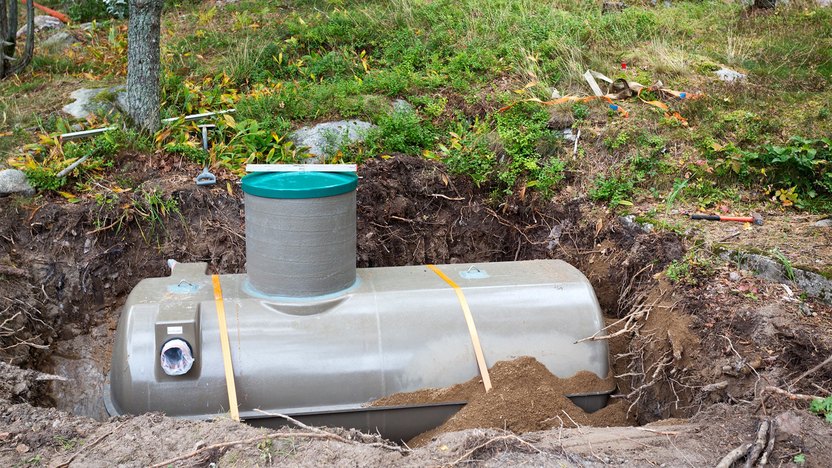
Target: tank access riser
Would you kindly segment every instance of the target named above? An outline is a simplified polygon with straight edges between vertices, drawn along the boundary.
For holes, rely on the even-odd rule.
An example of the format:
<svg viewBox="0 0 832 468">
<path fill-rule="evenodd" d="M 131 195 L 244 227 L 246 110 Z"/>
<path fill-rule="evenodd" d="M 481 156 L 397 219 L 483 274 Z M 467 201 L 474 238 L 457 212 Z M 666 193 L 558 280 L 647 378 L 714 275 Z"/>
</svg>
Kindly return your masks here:
<svg viewBox="0 0 832 468">
<path fill-rule="evenodd" d="M 455 290 L 426 266 L 356 269 L 356 283 L 343 292 L 311 298 L 261 296 L 248 285 L 247 275 L 222 275 L 221 279 L 240 414 L 245 421 L 260 425 L 283 425 L 283 419 L 268 417 L 254 409 L 289 415 L 312 423 L 379 431 L 390 439 L 406 439 L 442 423 L 461 407 L 461 403 L 391 408 L 366 408 L 367 403 L 395 393 L 459 384 L 479 375 L 466 323 Z M 210 419 L 229 411 L 216 308 L 210 276 L 205 275 L 206 263 L 177 264 L 170 277 L 145 279 L 139 283 L 127 299 L 118 327 L 107 406 L 112 415 L 161 411 L 171 416 Z M 559 259 L 516 262 L 442 265 L 437 267 L 461 287 L 472 311 L 488 366 L 522 356 L 533 356 L 558 377 L 567 378 L 582 370 L 606 378 L 609 368 L 606 340 L 574 343 L 603 329 L 603 318 L 591 285 L 577 269 Z M 178 338 L 188 342 L 194 357 L 193 367 L 184 375 L 167 376 L 159 364 L 160 350 L 167 341 Z M 604 406 L 613 388 L 606 392 L 569 396 L 590 412 Z"/>
</svg>

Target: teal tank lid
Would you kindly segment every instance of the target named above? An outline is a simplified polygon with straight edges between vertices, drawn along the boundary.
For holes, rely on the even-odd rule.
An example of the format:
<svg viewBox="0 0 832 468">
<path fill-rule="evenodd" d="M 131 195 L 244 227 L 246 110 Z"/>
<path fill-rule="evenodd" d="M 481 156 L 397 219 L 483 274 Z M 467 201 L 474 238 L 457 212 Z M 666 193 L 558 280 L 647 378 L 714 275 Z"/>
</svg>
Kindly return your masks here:
<svg viewBox="0 0 832 468">
<path fill-rule="evenodd" d="M 245 193 L 265 198 L 284 199 L 301 199 L 331 197 L 356 190 L 358 178 L 356 174 L 351 172 L 258 172 L 246 175 L 242 179 L 242 188 Z"/>
</svg>

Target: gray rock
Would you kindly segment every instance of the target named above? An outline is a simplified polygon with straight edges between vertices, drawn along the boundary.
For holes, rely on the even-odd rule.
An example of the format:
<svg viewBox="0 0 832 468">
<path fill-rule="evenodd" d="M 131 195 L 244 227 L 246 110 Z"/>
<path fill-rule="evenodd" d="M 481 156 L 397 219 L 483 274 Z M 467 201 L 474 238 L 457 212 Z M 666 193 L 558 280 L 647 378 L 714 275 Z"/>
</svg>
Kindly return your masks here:
<svg viewBox="0 0 832 468">
<path fill-rule="evenodd" d="M 604 14 L 614 12 L 619 12 L 624 10 L 627 6 L 625 3 L 616 1 L 605 1 L 602 6 L 602 13 Z"/>
<path fill-rule="evenodd" d="M 65 27 L 64 23 L 58 19 L 47 15 L 37 15 L 34 19 L 34 28 L 36 33 L 44 30 L 53 29 L 59 29 Z M 26 35 L 27 31 L 27 25 L 25 25 L 17 31 L 17 38 Z"/>
<path fill-rule="evenodd" d="M 92 114 L 108 114 L 116 111 L 118 107 L 122 105 L 122 102 L 126 102 L 126 88 L 122 85 L 109 88 L 98 88 L 92 89 L 82 88 L 71 93 L 70 97 L 76 100 L 72 103 L 67 105 L 62 108 L 64 112 L 78 119 L 83 119 Z"/>
<path fill-rule="evenodd" d="M 65 49 L 71 46 L 71 45 L 79 42 L 77 38 L 73 35 L 68 32 L 64 31 L 59 31 L 41 43 L 43 47 L 61 50 Z"/>
<path fill-rule="evenodd" d="M 393 111 L 396 112 L 406 112 L 404 113 L 414 112 L 414 108 L 410 103 L 403 99 L 397 99 L 392 102 Z"/>
<path fill-rule="evenodd" d="M 630 231 L 635 231 L 639 232 L 648 233 L 652 231 L 654 227 L 651 223 L 637 223 L 635 220 L 637 216 L 630 214 L 632 215 L 619 216 L 618 220 L 624 228 Z"/>
<path fill-rule="evenodd" d="M 370 123 L 358 120 L 347 120 L 321 123 L 314 126 L 303 127 L 292 134 L 292 139 L 297 146 L 307 148 L 309 153 L 315 157 L 308 159 L 308 163 L 320 162 L 327 156 L 333 155 L 342 145 L 363 141 L 368 131 L 375 127 Z"/>
<path fill-rule="evenodd" d="M 832 227 L 832 218 L 825 218 L 813 223 L 813 226 L 818 227 L 824 227 L 828 228 Z"/>
<path fill-rule="evenodd" d="M 818 5 L 822 7 L 827 7 L 832 6 L 832 0 L 817 0 Z"/>
<path fill-rule="evenodd" d="M 741 81 L 746 79 L 747 75 L 724 67 L 721 68 L 721 69 L 714 72 L 722 81 L 731 82 L 737 81 Z"/>
<path fill-rule="evenodd" d="M 570 142 L 574 142 L 577 138 L 576 134 L 574 133 L 572 128 L 566 128 L 562 130 L 562 134 L 565 140 Z"/>
<path fill-rule="evenodd" d="M 733 282 L 737 282 L 741 280 L 742 279 L 742 275 L 740 273 L 732 271 L 732 272 L 729 273 L 729 280 Z"/>
<path fill-rule="evenodd" d="M 811 309 L 811 307 L 806 303 L 804 302 L 799 304 L 799 311 L 804 314 L 804 315 L 809 317 L 818 315 Z"/>
<path fill-rule="evenodd" d="M 25 195 L 33 195 L 35 192 L 34 188 L 30 185 L 25 175 L 22 171 L 15 169 L 6 169 L 1 171 L 0 172 L 0 196 L 5 196 L 18 193 Z"/>
<path fill-rule="evenodd" d="M 734 261 L 742 269 L 751 271 L 758 277 L 780 283 L 788 283 L 792 281 L 787 277 L 786 270 L 780 262 L 762 255 L 733 251 L 720 254 L 723 259 Z M 819 274 L 797 268 L 792 268 L 794 275 L 794 283 L 799 287 L 810 297 L 817 298 L 832 305 L 832 281 Z"/>
</svg>

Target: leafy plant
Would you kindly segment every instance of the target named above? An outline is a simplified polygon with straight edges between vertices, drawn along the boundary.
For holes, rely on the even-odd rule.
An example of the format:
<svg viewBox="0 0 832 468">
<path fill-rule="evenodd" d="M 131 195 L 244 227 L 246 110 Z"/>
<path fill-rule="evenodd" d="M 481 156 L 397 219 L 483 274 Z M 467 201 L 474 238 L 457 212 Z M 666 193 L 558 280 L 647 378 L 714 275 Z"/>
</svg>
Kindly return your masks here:
<svg viewBox="0 0 832 468">
<path fill-rule="evenodd" d="M 631 206 L 632 202 L 627 199 L 631 196 L 634 186 L 633 179 L 625 175 L 621 176 L 611 176 L 607 177 L 603 176 L 595 179 L 594 188 L 590 189 L 589 194 L 590 198 L 597 201 L 606 201 L 612 209 L 621 205 L 627 206 Z"/>
<path fill-rule="evenodd" d="M 556 136 L 547 127 L 549 114 L 538 106 L 518 105 L 505 112 L 496 115 L 496 127 L 506 158 L 496 175 L 505 193 L 512 194 L 519 180 L 526 179 L 525 187 L 532 187 L 548 196 L 551 191 L 563 178 L 564 163 L 556 158 L 540 154 L 538 145 L 544 140 Z"/>
<path fill-rule="evenodd" d="M 573 117 L 577 120 L 585 120 L 589 117 L 590 113 L 590 109 L 587 105 L 580 103 L 574 103 L 572 109 Z"/>
<path fill-rule="evenodd" d="M 815 399 L 810 402 L 809 410 L 812 412 L 824 417 L 827 422 L 832 423 L 832 395 L 823 399 Z"/>
<path fill-rule="evenodd" d="M 370 131 L 366 140 L 369 146 L 377 152 L 383 151 L 410 154 L 419 154 L 422 149 L 431 147 L 434 143 L 434 127 L 428 122 L 424 122 L 413 110 L 397 110 L 379 120 L 378 127 Z"/>
<path fill-rule="evenodd" d="M 490 146 L 487 140 L 489 129 L 485 121 L 477 120 L 468 128 L 463 124 L 459 125 L 456 132 L 450 132 L 451 139 L 447 146 L 440 144 L 439 147 L 443 156 L 443 161 L 451 173 L 470 176 L 477 186 L 489 181 L 493 174 L 496 164 L 496 155 Z"/>
<path fill-rule="evenodd" d="M 169 152 L 183 154 L 199 163 L 217 164 L 239 174 L 243 174 L 246 164 L 255 163 L 297 163 L 308 155 L 297 149 L 292 142 L 287 140 L 285 135 L 280 135 L 263 127 L 254 119 L 237 120 L 229 114 L 225 114 L 216 121 L 216 128 L 211 132 L 214 142 L 210 146 L 207 156 L 201 147 L 200 130 L 194 122 L 186 122 L 182 119 L 160 130 L 155 136 L 156 146 Z"/>
<path fill-rule="evenodd" d="M 745 162 L 758 168 L 761 175 L 774 187 L 788 189 L 794 187 L 800 193 L 810 198 L 814 198 L 819 194 L 832 194 L 832 139 L 824 138 L 815 140 L 798 137 L 792 137 L 787 146 L 767 145 L 758 153 L 750 152 L 746 154 Z"/>
<path fill-rule="evenodd" d="M 42 190 L 59 191 L 72 178 L 81 181 L 100 173 L 104 168 L 112 165 L 111 157 L 120 149 L 123 136 L 118 132 L 107 132 L 91 140 L 61 144 L 57 136 L 53 137 L 41 135 L 38 143 L 23 146 L 24 154 L 18 157 L 8 160 L 10 164 L 24 172 L 33 187 Z M 62 171 L 81 158 L 87 158 L 84 163 L 79 165 L 71 171 L 59 177 Z"/>
<path fill-rule="evenodd" d="M 66 11 L 71 19 L 76 22 L 90 22 L 90 21 L 110 18 L 112 15 L 109 10 L 108 3 L 104 0 L 74 0 Z"/>
</svg>

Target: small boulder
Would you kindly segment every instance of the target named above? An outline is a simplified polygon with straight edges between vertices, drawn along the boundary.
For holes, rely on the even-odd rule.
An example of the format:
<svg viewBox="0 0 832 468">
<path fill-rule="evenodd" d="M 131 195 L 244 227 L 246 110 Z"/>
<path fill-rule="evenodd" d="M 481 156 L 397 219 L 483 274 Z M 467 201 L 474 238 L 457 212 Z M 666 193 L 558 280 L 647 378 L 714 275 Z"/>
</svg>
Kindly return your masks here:
<svg viewBox="0 0 832 468">
<path fill-rule="evenodd" d="M 6 196 L 12 194 L 34 195 L 35 191 L 34 188 L 30 185 L 25 175 L 22 171 L 15 169 L 7 169 L 0 171 L 0 196 Z"/>
<path fill-rule="evenodd" d="M 75 101 L 63 107 L 62 111 L 78 119 L 84 119 L 93 114 L 109 114 L 118 110 L 126 99 L 126 88 L 122 85 L 109 88 L 96 88 L 92 89 L 82 88 L 71 93 L 70 95 Z"/>
<path fill-rule="evenodd" d="M 723 81 L 729 82 L 742 81 L 747 78 L 747 75 L 725 67 L 723 67 L 713 72 Z"/>
<path fill-rule="evenodd" d="M 392 102 L 393 111 L 396 112 L 406 112 L 404 113 L 414 112 L 413 106 L 407 101 L 403 99 L 397 99 Z"/>
<path fill-rule="evenodd" d="M 56 18 L 46 15 L 37 15 L 34 19 L 34 28 L 36 33 L 44 30 L 53 29 L 60 29 L 65 26 L 63 22 Z M 27 34 L 27 25 L 25 25 L 17 31 L 17 36 L 18 38 Z"/>
<path fill-rule="evenodd" d="M 619 12 L 624 10 L 627 6 L 625 3 L 616 1 L 605 1 L 602 6 L 602 13 L 605 14 L 613 12 Z"/>
<path fill-rule="evenodd" d="M 832 227 L 832 218 L 825 218 L 813 223 L 814 228 L 815 227 L 823 227 L 828 228 Z"/>
<path fill-rule="evenodd" d="M 292 140 L 300 147 L 305 147 L 313 157 L 306 162 L 312 163 L 319 162 L 336 151 L 341 145 L 363 141 L 368 131 L 376 127 L 368 122 L 357 120 L 347 120 L 321 123 L 314 126 L 303 127 L 292 134 Z"/>
<path fill-rule="evenodd" d="M 65 31 L 59 31 L 41 43 L 42 47 L 58 50 L 62 50 L 67 48 L 74 44 L 79 42 L 75 36 Z"/>
</svg>

